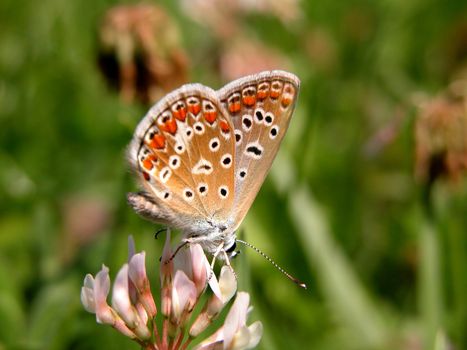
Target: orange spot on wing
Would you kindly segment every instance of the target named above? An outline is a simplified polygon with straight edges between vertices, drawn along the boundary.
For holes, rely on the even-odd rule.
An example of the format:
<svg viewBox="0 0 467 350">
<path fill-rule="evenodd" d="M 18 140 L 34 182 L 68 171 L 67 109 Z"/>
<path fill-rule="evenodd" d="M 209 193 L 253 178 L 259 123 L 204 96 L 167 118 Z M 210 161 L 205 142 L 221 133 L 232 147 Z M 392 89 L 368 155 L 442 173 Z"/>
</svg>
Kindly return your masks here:
<svg viewBox="0 0 467 350">
<path fill-rule="evenodd" d="M 177 129 L 177 125 L 175 120 L 173 119 L 169 119 L 171 120 L 166 121 L 161 127 L 162 130 L 169 133 L 173 135 L 176 133 Z"/>
<path fill-rule="evenodd" d="M 281 101 L 281 103 L 283 107 L 287 107 L 291 104 L 292 100 L 292 99 L 288 97 L 284 97 Z"/>
<path fill-rule="evenodd" d="M 268 96 L 268 91 L 264 90 L 259 90 L 257 93 L 257 99 L 261 101 L 267 98 Z"/>
<path fill-rule="evenodd" d="M 142 173 L 145 180 L 148 181 L 150 180 L 150 178 L 149 174 L 143 171 Z"/>
<path fill-rule="evenodd" d="M 270 95 L 271 98 L 273 99 L 277 99 L 280 95 L 280 91 L 276 90 L 271 90 Z"/>
<path fill-rule="evenodd" d="M 192 105 L 188 105 L 188 111 L 192 113 L 193 115 L 197 115 L 200 111 L 201 109 L 201 105 L 199 104 L 190 104 Z"/>
<path fill-rule="evenodd" d="M 153 164 L 151 160 L 152 159 L 147 158 L 145 159 L 144 159 L 142 163 L 143 163 L 143 167 L 147 170 L 149 171 L 153 168 Z"/>
<path fill-rule="evenodd" d="M 175 118 L 181 121 L 185 121 L 186 117 L 187 111 L 185 107 L 180 107 L 180 108 L 173 111 L 173 114 Z"/>
<path fill-rule="evenodd" d="M 243 98 L 243 102 L 246 106 L 250 107 L 254 105 L 256 101 L 255 102 L 255 97 L 253 96 L 244 96 Z"/>
<path fill-rule="evenodd" d="M 206 112 L 204 113 L 204 117 L 211 125 L 217 118 L 217 112 L 213 111 L 209 111 L 211 112 Z"/>
<path fill-rule="evenodd" d="M 149 146 L 152 148 L 157 149 L 163 149 L 165 146 L 166 138 L 162 135 L 156 134 L 150 142 Z"/>
<path fill-rule="evenodd" d="M 240 111 L 241 107 L 240 102 L 236 102 L 238 101 L 234 102 L 231 102 L 228 107 L 230 113 L 236 113 Z"/>
<path fill-rule="evenodd" d="M 230 131 L 230 127 L 228 123 L 226 121 L 222 120 L 219 125 L 222 131 L 222 132 L 226 133 Z"/>
</svg>

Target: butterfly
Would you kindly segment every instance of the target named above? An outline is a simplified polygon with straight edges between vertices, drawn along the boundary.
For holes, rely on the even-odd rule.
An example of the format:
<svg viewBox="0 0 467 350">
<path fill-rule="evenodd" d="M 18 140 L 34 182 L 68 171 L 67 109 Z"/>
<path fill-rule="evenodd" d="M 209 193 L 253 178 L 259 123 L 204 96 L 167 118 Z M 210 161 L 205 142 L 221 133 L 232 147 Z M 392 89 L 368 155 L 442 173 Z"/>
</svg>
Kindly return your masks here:
<svg viewBox="0 0 467 350">
<path fill-rule="evenodd" d="M 128 149 L 128 159 L 137 176 L 143 191 L 128 194 L 128 201 L 137 213 L 148 219 L 181 230 L 184 242 L 200 244 L 206 252 L 215 256 L 222 250 L 227 259 L 235 256 L 236 232 L 252 204 L 272 164 L 290 122 L 298 96 L 300 84 L 298 77 L 288 72 L 277 70 L 262 72 L 235 80 L 217 91 L 200 84 L 187 84 L 168 94 L 152 107 L 138 125 Z"/>
</svg>

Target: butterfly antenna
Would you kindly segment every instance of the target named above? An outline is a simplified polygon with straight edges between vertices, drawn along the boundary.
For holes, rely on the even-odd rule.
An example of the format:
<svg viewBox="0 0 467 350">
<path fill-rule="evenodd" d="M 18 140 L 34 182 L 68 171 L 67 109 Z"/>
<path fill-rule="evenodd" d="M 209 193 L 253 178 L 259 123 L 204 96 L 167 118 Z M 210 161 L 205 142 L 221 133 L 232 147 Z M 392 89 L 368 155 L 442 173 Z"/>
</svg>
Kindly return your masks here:
<svg viewBox="0 0 467 350">
<path fill-rule="evenodd" d="M 277 269 L 286 276 L 286 277 L 299 286 L 304 289 L 307 289 L 306 284 L 294 277 L 287 272 L 281 267 L 273 260 L 267 255 L 259 249 L 251 244 L 245 241 L 236 238 L 236 242 L 242 243 L 244 245 L 252 249 L 258 253 L 268 261 Z"/>
</svg>

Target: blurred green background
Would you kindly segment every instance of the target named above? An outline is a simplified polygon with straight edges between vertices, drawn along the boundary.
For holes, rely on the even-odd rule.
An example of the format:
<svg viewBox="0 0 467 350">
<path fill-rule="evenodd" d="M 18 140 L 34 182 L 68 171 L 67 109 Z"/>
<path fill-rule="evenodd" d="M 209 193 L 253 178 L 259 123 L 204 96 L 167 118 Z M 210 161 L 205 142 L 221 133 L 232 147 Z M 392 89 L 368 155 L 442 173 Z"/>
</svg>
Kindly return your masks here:
<svg viewBox="0 0 467 350">
<path fill-rule="evenodd" d="M 234 264 L 240 276 L 240 288 L 251 293 L 254 310 L 249 320 L 261 319 L 265 329 L 260 349 L 467 349 L 467 197 L 466 166 L 453 174 L 418 163 L 415 150 L 424 145 L 414 137 L 417 120 L 424 115 L 423 105 L 446 90 L 467 65 L 467 1 L 362 1 L 169 1 L 152 2 L 164 16 L 160 27 L 153 31 L 155 66 L 148 66 L 147 46 L 118 39 L 118 31 L 110 25 L 110 34 L 102 35 L 106 11 L 118 4 L 113 1 L 2 1 L 0 8 L 0 349 L 74 349 L 139 348 L 113 329 L 95 324 L 95 316 L 85 312 L 78 297 L 85 273 L 96 273 L 104 262 L 110 269 L 112 279 L 127 257 L 127 236 L 133 233 L 138 250 L 145 249 L 153 290 L 158 288 L 157 272 L 163 240 L 154 240 L 155 225 L 139 218 L 126 203 L 125 193 L 137 189 L 123 154 L 137 123 L 157 97 L 183 82 L 200 82 L 216 89 L 237 76 L 270 68 L 287 69 L 299 76 L 303 84 L 297 108 L 279 155 L 243 225 L 243 238 L 265 251 L 284 268 L 308 284 L 308 291 L 297 288 L 260 256 L 245 248 Z"/>
</svg>

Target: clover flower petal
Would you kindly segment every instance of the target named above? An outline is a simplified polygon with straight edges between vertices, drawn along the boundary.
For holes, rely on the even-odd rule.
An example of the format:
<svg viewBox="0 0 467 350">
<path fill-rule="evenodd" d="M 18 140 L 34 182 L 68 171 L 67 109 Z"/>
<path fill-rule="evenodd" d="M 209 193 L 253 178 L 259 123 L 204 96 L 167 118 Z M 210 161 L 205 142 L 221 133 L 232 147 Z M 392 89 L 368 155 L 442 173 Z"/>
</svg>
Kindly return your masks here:
<svg viewBox="0 0 467 350">
<path fill-rule="evenodd" d="M 172 292 L 172 315 L 175 323 L 180 323 L 182 314 L 190 309 L 194 307 L 197 295 L 196 287 L 193 281 L 191 281 L 185 273 L 185 272 L 181 270 L 177 270 L 175 275 Z"/>
<path fill-rule="evenodd" d="M 81 291 L 81 300 L 84 307 L 88 312 L 95 313 L 97 322 L 110 325 L 126 336 L 138 342 L 143 349 L 174 350 L 187 348 L 188 344 L 201 334 L 218 316 L 237 291 L 237 282 L 235 274 L 230 266 L 223 266 L 218 277 L 214 274 L 201 247 L 195 244 L 182 248 L 174 257 L 170 242 L 170 233 L 168 231 L 160 266 L 161 292 L 161 313 L 164 317 L 161 331 L 158 330 L 155 321 L 157 310 L 146 273 L 145 252 L 135 253 L 133 240 L 129 239 L 129 256 L 128 263 L 123 265 L 117 274 L 112 291 L 112 306 L 108 305 L 106 300 L 110 290 L 109 269 L 104 265 L 95 277 L 89 274 L 85 277 Z M 194 348 L 201 350 L 216 349 L 233 350 L 254 348 L 258 343 L 262 334 L 262 326 L 259 321 L 247 326 L 246 321 L 250 309 L 248 293 L 239 292 L 222 326 L 208 338 Z M 201 300 L 206 300 L 201 312 L 197 315 L 193 315 L 196 306 Z M 212 294 L 206 299 L 200 296 L 205 293 Z M 188 323 L 192 324 L 190 328 L 185 327 Z M 209 283 L 210 289 L 206 288 Z"/>
<path fill-rule="evenodd" d="M 128 275 L 131 281 L 134 285 L 137 291 L 138 299 L 140 300 L 149 316 L 150 317 L 155 317 L 157 313 L 157 308 L 154 301 L 150 288 L 150 284 L 149 280 L 146 275 L 145 258 L 145 253 L 144 251 L 131 257 L 129 264 Z"/>
</svg>

